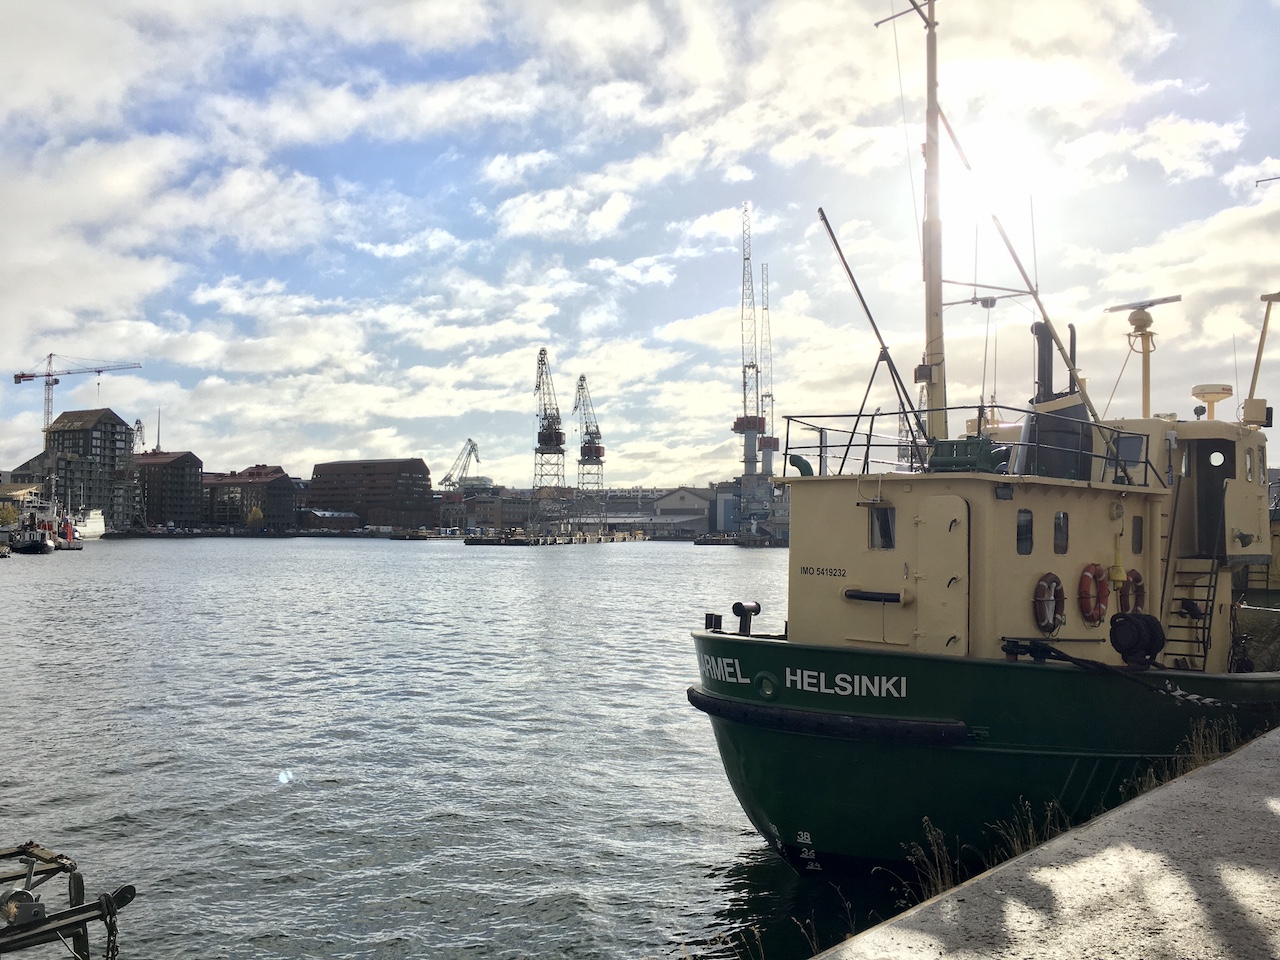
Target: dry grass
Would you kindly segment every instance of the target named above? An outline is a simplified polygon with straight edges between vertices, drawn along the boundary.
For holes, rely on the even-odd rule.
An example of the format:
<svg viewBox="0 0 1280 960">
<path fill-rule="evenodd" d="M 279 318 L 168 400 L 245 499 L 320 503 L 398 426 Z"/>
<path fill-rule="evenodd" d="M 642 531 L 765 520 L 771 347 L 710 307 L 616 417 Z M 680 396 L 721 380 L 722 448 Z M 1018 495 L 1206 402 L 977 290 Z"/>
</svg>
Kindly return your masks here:
<svg viewBox="0 0 1280 960">
<path fill-rule="evenodd" d="M 903 883 L 899 889 L 901 906 L 910 906 L 941 894 L 972 876 L 980 869 L 985 870 L 1036 847 L 1071 828 L 1072 824 L 1056 803 L 1050 803 L 1037 813 L 1024 798 L 1009 819 L 989 825 L 997 839 L 993 847 L 985 856 L 977 857 L 975 851 L 952 842 L 926 817 L 923 821 L 925 843 L 914 842 L 907 847 L 907 860 L 915 868 L 916 878 L 912 883 Z M 1139 775 L 1126 782 L 1122 788 L 1123 798 L 1128 800 L 1234 751 L 1247 742 L 1234 718 L 1214 721 L 1196 721 L 1174 758 L 1152 763 Z"/>
</svg>

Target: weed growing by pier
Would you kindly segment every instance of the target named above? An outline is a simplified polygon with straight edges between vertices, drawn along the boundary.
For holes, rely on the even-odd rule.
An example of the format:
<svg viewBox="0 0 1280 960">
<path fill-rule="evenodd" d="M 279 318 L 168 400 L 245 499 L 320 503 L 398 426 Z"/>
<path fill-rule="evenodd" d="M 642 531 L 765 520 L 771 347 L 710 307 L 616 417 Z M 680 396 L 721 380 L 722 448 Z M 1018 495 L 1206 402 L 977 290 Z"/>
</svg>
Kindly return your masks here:
<svg viewBox="0 0 1280 960">
<path fill-rule="evenodd" d="M 1010 818 L 989 825 L 996 840 L 990 851 L 981 857 L 974 848 L 951 842 L 927 817 L 923 819 L 924 843 L 914 842 L 906 846 L 907 860 L 916 871 L 914 881 L 904 882 L 899 878 L 900 905 L 905 908 L 939 895 L 977 874 L 1034 848 L 1071 828 L 1073 824 L 1057 804 L 1050 801 L 1039 813 L 1023 798 Z M 1150 763 L 1121 786 L 1121 796 L 1127 801 L 1234 751 L 1249 741 L 1233 717 L 1220 720 L 1197 720 L 1173 758 Z"/>
</svg>

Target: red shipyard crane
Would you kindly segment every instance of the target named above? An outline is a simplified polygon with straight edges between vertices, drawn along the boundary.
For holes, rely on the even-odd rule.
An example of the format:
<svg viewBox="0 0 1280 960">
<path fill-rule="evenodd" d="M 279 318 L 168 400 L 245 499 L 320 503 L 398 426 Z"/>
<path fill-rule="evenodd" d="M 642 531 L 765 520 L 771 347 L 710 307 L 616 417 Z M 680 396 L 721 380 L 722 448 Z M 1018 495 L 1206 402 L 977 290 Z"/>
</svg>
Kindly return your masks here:
<svg viewBox="0 0 1280 960">
<path fill-rule="evenodd" d="M 533 487 L 530 508 L 530 529 L 535 532 L 542 532 L 542 528 L 554 525 L 559 519 L 559 503 L 563 497 L 565 440 L 560 413 L 554 390 L 546 347 L 539 350 L 535 388 L 538 424 L 535 454 Z"/>
<path fill-rule="evenodd" d="M 14 383 L 18 384 L 44 377 L 44 411 L 43 426 L 46 436 L 52 421 L 53 387 L 60 382 L 59 378 L 63 376 L 92 373 L 101 374 L 107 371 L 142 368 L 140 363 L 100 363 L 93 361 L 78 361 L 89 365 L 64 369 L 55 369 L 55 360 L 67 361 L 75 358 L 60 358 L 51 353 L 46 358 L 46 368 L 44 372 L 20 372 L 14 374 Z"/>
<path fill-rule="evenodd" d="M 572 413 L 579 414 L 581 423 L 577 513 L 579 528 L 589 536 L 601 536 L 605 531 L 606 517 L 603 481 L 603 464 L 604 450 L 600 428 L 592 404 L 585 375 L 579 375 Z"/>
</svg>

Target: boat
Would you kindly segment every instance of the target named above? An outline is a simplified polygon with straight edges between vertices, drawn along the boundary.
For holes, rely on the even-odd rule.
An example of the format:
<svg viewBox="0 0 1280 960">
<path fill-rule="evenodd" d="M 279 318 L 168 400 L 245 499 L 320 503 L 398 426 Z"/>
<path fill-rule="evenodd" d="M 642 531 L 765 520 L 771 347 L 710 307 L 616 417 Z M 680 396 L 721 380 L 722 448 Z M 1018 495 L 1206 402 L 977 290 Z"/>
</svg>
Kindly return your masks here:
<svg viewBox="0 0 1280 960">
<path fill-rule="evenodd" d="M 99 509 L 89 509 L 81 507 L 72 517 L 75 534 L 75 538 L 79 540 L 91 540 L 101 538 L 106 531 L 105 521 L 103 511 Z"/>
<path fill-rule="evenodd" d="M 802 875 L 829 877 L 887 861 L 901 863 L 936 835 L 950 848 L 985 857 L 998 846 L 1000 828 L 1025 810 L 1077 824 L 1131 797 L 1145 771 L 1178 755 L 1198 730 L 1230 728 L 1243 740 L 1275 725 L 1280 717 L 1280 672 L 1253 672 L 1247 638 L 1233 629 L 1232 574 L 1271 562 L 1265 435 L 1271 412 L 1251 388 L 1240 422 L 1217 418 L 1215 408 L 1231 391 L 1224 384 L 1189 384 L 1200 405 L 1193 421 L 1150 413 L 1152 300 L 1123 305 L 1144 364 L 1141 416 L 1099 420 L 1070 348 L 1062 341 L 1025 270 L 1018 266 L 1036 308 L 1034 392 L 1028 408 L 948 408 L 941 322 L 941 232 L 937 212 L 936 43 L 932 0 L 905 12 L 926 18 L 929 71 L 925 181 L 925 362 L 915 372 L 926 393 L 919 410 L 879 341 L 897 387 L 901 415 L 856 414 L 787 418 L 784 470 L 791 497 L 788 620 L 769 629 L 760 603 L 743 597 L 692 632 L 700 681 L 687 690 L 690 703 L 709 717 L 728 780 L 754 828 Z M 1278 294 L 1267 294 L 1262 337 Z M 1065 388 L 1054 390 L 1053 372 L 1067 369 Z"/>
<path fill-rule="evenodd" d="M 32 529 L 24 529 L 13 531 L 9 534 L 9 545 L 12 553 L 30 555 L 52 554 L 56 548 L 55 537 L 51 530 L 41 527 Z"/>
</svg>

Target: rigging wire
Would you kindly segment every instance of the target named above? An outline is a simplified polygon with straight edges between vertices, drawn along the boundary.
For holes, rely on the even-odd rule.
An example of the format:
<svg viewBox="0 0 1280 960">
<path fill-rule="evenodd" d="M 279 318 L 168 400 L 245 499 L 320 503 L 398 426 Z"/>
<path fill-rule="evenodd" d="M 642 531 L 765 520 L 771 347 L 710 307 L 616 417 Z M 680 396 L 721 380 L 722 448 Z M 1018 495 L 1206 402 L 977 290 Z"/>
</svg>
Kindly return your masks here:
<svg viewBox="0 0 1280 960">
<path fill-rule="evenodd" d="M 918 248 L 923 256 L 923 240 L 921 234 L 921 222 L 915 188 L 914 173 L 911 157 L 912 153 L 908 128 L 905 100 L 905 95 L 897 30 L 896 14 L 893 20 L 893 31 L 896 63 L 897 68 L 905 148 L 909 178 L 912 196 L 913 214 L 916 228 Z M 893 13 L 893 4 L 890 0 L 890 12 Z"/>
</svg>

